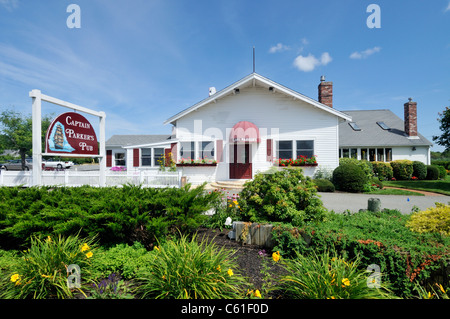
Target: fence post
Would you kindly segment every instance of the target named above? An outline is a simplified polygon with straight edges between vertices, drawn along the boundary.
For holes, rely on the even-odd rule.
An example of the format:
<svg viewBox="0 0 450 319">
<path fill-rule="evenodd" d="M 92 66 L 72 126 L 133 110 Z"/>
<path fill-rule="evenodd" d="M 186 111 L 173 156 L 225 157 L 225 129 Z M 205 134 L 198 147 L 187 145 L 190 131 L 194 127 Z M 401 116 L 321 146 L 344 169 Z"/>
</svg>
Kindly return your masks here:
<svg viewBox="0 0 450 319">
<path fill-rule="evenodd" d="M 69 183 L 69 172 L 66 168 L 64 171 L 65 175 L 65 179 L 64 181 L 66 187 Z"/>
</svg>

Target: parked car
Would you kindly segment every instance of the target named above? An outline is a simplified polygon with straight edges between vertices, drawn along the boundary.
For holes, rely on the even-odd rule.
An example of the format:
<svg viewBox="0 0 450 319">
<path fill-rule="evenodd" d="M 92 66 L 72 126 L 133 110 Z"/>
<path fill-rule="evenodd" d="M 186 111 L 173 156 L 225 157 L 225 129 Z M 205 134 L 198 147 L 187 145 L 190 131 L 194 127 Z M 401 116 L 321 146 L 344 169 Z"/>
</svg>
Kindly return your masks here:
<svg viewBox="0 0 450 319">
<path fill-rule="evenodd" d="M 10 160 L 10 161 L 6 163 L 0 164 L 0 168 L 6 170 L 22 170 L 22 163 L 21 159 L 17 159 L 19 160 Z M 25 162 L 25 170 L 29 170 L 32 169 L 32 162 L 30 159 L 26 159 Z"/>
<path fill-rule="evenodd" d="M 44 168 L 56 168 L 58 169 L 69 168 L 75 164 L 71 161 L 63 161 L 54 159 L 50 159 L 48 160 L 43 160 L 42 163 Z"/>
</svg>

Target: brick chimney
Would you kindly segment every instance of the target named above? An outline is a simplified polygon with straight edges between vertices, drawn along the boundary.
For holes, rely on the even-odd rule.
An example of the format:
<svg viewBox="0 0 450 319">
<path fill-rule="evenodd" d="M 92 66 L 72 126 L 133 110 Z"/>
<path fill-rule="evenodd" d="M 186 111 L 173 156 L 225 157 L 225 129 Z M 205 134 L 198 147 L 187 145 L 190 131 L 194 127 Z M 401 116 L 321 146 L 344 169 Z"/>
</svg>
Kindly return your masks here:
<svg viewBox="0 0 450 319">
<path fill-rule="evenodd" d="M 407 103 L 404 104 L 404 125 L 405 133 L 406 133 L 408 137 L 416 137 L 418 136 L 417 129 L 417 103 L 412 101 L 411 97 Z"/>
<path fill-rule="evenodd" d="M 332 108 L 333 106 L 332 99 L 333 95 L 332 91 L 333 87 L 333 82 L 325 82 L 325 76 L 321 76 L 320 83 L 318 87 L 318 101 Z"/>
</svg>

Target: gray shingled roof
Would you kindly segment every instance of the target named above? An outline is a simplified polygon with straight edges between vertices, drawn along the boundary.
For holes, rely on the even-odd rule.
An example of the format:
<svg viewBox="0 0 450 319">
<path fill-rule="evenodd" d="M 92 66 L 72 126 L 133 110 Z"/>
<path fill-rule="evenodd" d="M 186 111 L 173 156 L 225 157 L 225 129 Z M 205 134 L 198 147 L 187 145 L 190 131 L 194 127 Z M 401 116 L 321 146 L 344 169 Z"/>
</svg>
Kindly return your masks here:
<svg viewBox="0 0 450 319">
<path fill-rule="evenodd" d="M 418 132 L 419 139 L 408 139 L 404 130 L 404 121 L 389 110 L 385 109 L 380 110 L 345 111 L 341 111 L 352 117 L 352 121 L 358 125 L 361 131 L 356 131 L 352 129 L 348 122 L 341 122 L 339 126 L 339 141 L 340 147 L 363 146 L 420 146 L 424 145 L 429 146 L 433 144 Z M 376 122 L 383 121 L 390 129 L 386 130 L 382 129 Z"/>
<path fill-rule="evenodd" d="M 114 135 L 106 141 L 106 146 L 108 147 L 118 146 L 123 147 L 135 145 L 139 145 L 156 143 L 165 141 L 170 139 L 171 135 Z"/>
</svg>

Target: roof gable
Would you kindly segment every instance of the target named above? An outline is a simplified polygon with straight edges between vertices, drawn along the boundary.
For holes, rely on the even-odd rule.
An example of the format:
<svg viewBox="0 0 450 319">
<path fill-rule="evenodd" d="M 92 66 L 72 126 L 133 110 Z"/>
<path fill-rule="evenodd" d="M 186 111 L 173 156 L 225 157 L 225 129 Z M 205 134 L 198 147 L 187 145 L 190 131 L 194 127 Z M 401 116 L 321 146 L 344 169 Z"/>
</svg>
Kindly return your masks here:
<svg viewBox="0 0 450 319">
<path fill-rule="evenodd" d="M 271 88 L 277 92 L 281 92 L 295 99 L 298 99 L 341 118 L 342 119 L 351 121 L 351 117 L 346 114 L 328 106 L 275 82 L 256 73 L 253 73 L 219 91 L 205 99 L 178 113 L 165 121 L 164 124 L 173 123 L 180 118 L 219 99 L 235 93 L 235 89 L 238 89 L 250 86 L 254 86 L 257 84 L 267 88 L 267 89 Z"/>
</svg>

